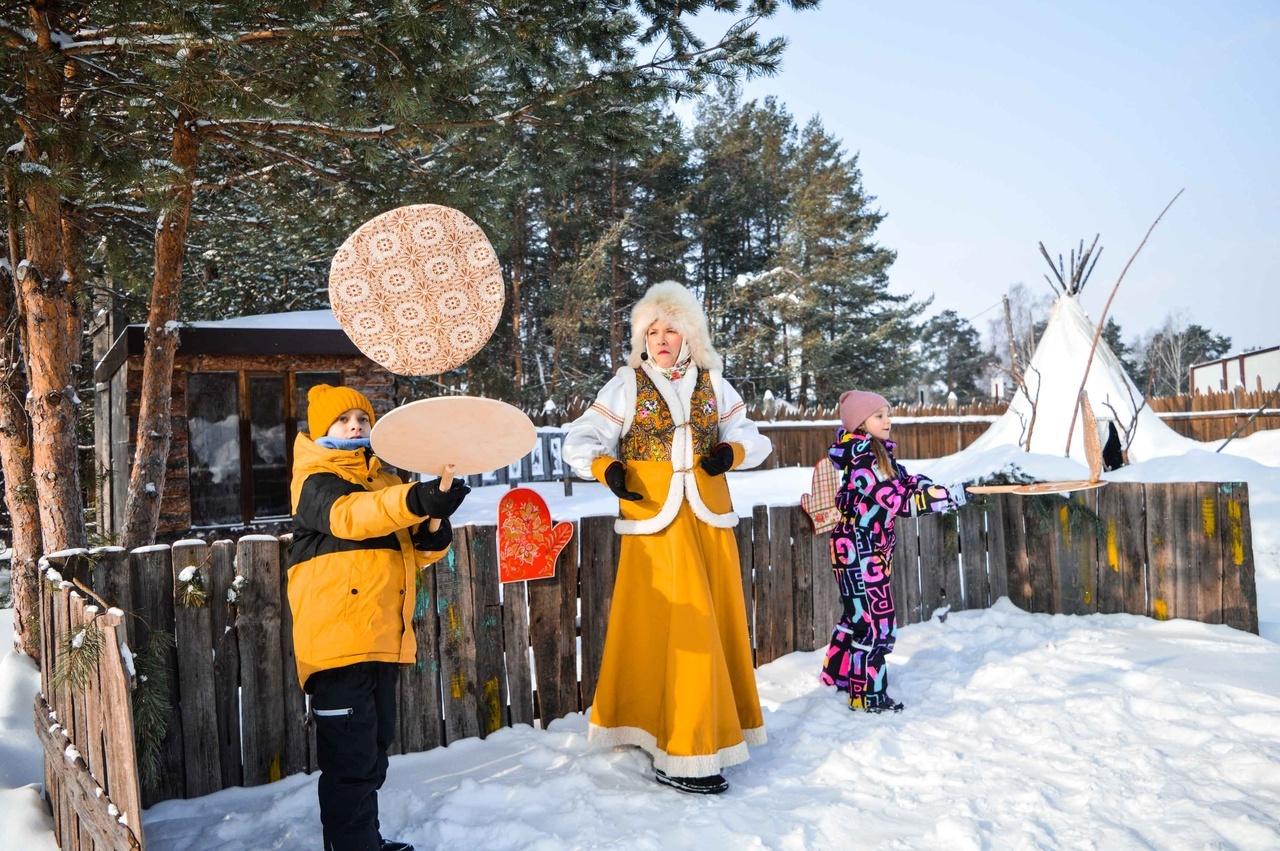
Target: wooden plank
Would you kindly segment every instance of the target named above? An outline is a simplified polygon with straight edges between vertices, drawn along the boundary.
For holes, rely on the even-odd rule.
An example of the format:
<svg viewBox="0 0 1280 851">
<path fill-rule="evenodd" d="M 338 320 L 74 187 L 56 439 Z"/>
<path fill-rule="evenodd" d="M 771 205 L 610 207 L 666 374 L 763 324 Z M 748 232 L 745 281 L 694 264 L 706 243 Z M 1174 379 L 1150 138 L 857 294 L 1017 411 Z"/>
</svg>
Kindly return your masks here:
<svg viewBox="0 0 1280 851">
<path fill-rule="evenodd" d="M 88 774 L 87 752 L 92 746 L 89 740 L 87 717 L 88 711 L 86 689 L 82 686 L 70 685 L 69 690 L 74 711 L 70 732 L 71 741 L 81 753 L 80 761 L 84 771 Z M 92 803 L 86 802 L 76 808 L 74 819 L 76 823 L 76 835 L 81 849 L 91 849 L 94 841 L 89 829 L 97 808 L 96 797 Z M 86 628 L 85 599 L 77 590 L 68 591 L 69 621 L 69 634 L 74 636 Z M 69 561 L 67 574 L 80 578 L 84 571 L 75 569 L 83 565 L 73 564 L 80 559 L 74 555 Z M 93 783 L 92 777 L 88 777 L 88 782 Z"/>
<path fill-rule="evenodd" d="M 219 759 L 217 714 L 214 681 L 211 602 L 209 598 L 211 552 L 203 541 L 188 540 L 176 542 L 172 549 L 172 576 L 175 611 L 175 636 L 178 661 L 180 708 L 183 733 L 185 797 L 192 798 L 209 794 L 222 788 L 222 772 Z M 188 605 L 183 602 L 183 589 L 188 586 L 199 589 L 205 598 Z M 191 583 L 182 582 L 190 575 Z"/>
<path fill-rule="evenodd" d="M 1097 611 L 1097 529 L 1084 515 L 1073 519 L 1072 511 L 1081 510 L 1071 507 L 1072 503 L 1089 511 L 1096 511 L 1096 491 L 1075 492 L 1056 506 L 1054 529 L 1055 561 L 1057 568 L 1057 603 L 1053 611 L 1066 614 L 1089 614 Z"/>
<path fill-rule="evenodd" d="M 288 548 L 293 537 L 289 534 L 280 540 L 279 562 L 282 566 L 280 573 L 281 626 L 280 631 L 282 692 L 283 696 L 284 744 L 282 774 L 286 776 L 308 770 L 309 752 L 306 696 L 298 679 L 297 660 L 294 646 L 292 609 L 288 597 L 288 571 L 282 567 L 288 564 Z"/>
<path fill-rule="evenodd" d="M 1146 614 L 1159 620 L 1165 620 L 1174 616 L 1176 602 L 1175 531 L 1173 518 L 1172 489 L 1163 484 L 1145 484 L 1144 491 L 1146 526 L 1146 542 L 1147 584 L 1149 595 Z"/>
<path fill-rule="evenodd" d="M 958 512 L 959 538 L 964 584 L 963 600 L 953 604 L 953 608 L 974 609 L 988 608 L 993 601 L 987 569 L 987 548 L 984 527 L 986 513 L 981 506 L 967 504 Z"/>
<path fill-rule="evenodd" d="M 835 627 L 843 611 L 843 605 L 839 595 L 839 589 L 832 569 L 830 533 L 824 532 L 813 536 L 811 540 L 813 577 L 812 581 L 813 617 L 815 640 L 815 649 L 828 646 Z"/>
<path fill-rule="evenodd" d="M 898 615 L 897 620 L 900 625 L 907 625 L 921 622 L 923 618 L 923 595 L 921 582 L 919 525 L 916 517 L 898 517 L 895 521 L 895 531 L 897 538 L 894 555 L 895 573 L 901 568 L 905 596 L 898 606 L 906 616 Z"/>
<path fill-rule="evenodd" d="M 734 530 L 736 548 L 737 547 L 750 645 L 754 649 L 756 645 L 756 626 L 755 622 L 756 600 L 756 592 L 753 575 L 753 546 L 754 520 L 752 516 L 739 516 L 739 520 Z"/>
<path fill-rule="evenodd" d="M 236 561 L 239 572 L 245 578 L 238 600 L 237 625 L 241 672 L 247 672 L 241 679 L 241 716 L 244 786 L 253 786 L 275 781 L 283 776 L 285 733 L 283 682 L 283 663 L 281 651 L 280 546 L 276 538 L 265 535 L 250 535 L 238 539 Z"/>
<path fill-rule="evenodd" d="M 214 542 L 211 548 L 209 575 L 209 595 L 211 638 L 214 652 L 213 667 L 214 703 L 217 731 L 217 746 L 222 788 L 243 785 L 241 749 L 239 695 L 239 675 L 240 671 L 238 633 L 235 623 L 238 591 L 235 587 L 235 544 L 228 540 Z"/>
<path fill-rule="evenodd" d="M 446 557 L 435 563 L 436 601 L 440 633 L 440 673 L 443 693 L 442 706 L 446 743 L 479 735 L 473 602 L 471 586 L 473 571 L 471 544 L 474 526 L 466 526 L 454 530 L 452 547 Z"/>
<path fill-rule="evenodd" d="M 941 534 L 942 545 L 941 550 L 941 579 L 946 604 L 953 609 L 961 609 L 965 606 L 961 573 L 960 541 L 959 534 L 959 518 L 955 512 L 947 512 L 933 515 L 938 518 Z"/>
<path fill-rule="evenodd" d="M 105 790 L 120 811 L 123 824 L 141 836 L 141 793 L 138 773 L 134 724 L 131 706 L 130 685 L 121 650 L 126 640 L 126 631 L 118 610 L 109 612 L 101 618 L 104 632 L 104 649 L 99 669 L 104 708 L 104 744 L 106 763 Z"/>
<path fill-rule="evenodd" d="M 1247 483 L 1221 483 L 1218 490 L 1219 518 L 1219 531 L 1222 542 L 1224 571 L 1223 582 L 1222 623 L 1257 634 L 1259 629 L 1248 487 Z"/>
<path fill-rule="evenodd" d="M 915 518 L 918 525 L 921 608 L 921 621 L 930 619 L 935 611 L 942 606 L 947 597 L 946 580 L 946 565 L 944 521 L 941 514 L 929 514 Z"/>
<path fill-rule="evenodd" d="M 752 567 L 755 602 L 755 665 L 760 666 L 774 660 L 776 656 L 773 639 L 774 635 L 774 577 L 770 567 L 770 534 L 768 509 L 764 506 L 753 506 Z"/>
<path fill-rule="evenodd" d="M 129 554 L 134 578 L 133 596 L 138 618 L 136 653 L 145 654 L 151 641 L 152 631 L 164 633 L 168 646 L 162 657 L 165 675 L 163 689 L 170 708 L 165 720 L 165 733 L 161 742 L 159 765 L 154 777 L 143 776 L 142 797 L 144 808 L 164 800 L 182 797 L 185 785 L 184 749 L 182 732 L 177 657 L 174 641 L 175 620 L 173 594 L 173 581 L 169 547 L 164 545 L 138 548 Z M 161 684 L 153 684 L 151 688 L 162 688 Z"/>
<path fill-rule="evenodd" d="M 133 610 L 133 596 L 130 578 L 128 554 L 122 547 L 102 547 L 90 550 L 91 564 L 89 585 L 95 593 L 111 606 L 118 608 L 127 613 Z"/>
<path fill-rule="evenodd" d="M 1189 536 L 1193 547 L 1192 564 L 1196 574 L 1192 605 L 1195 619 L 1207 623 L 1223 623 L 1224 552 L 1218 530 L 1218 483 L 1200 482 L 1195 485 L 1194 500 L 1195 515 Z"/>
<path fill-rule="evenodd" d="M 1198 559 L 1202 552 L 1197 546 L 1197 538 L 1203 537 L 1201 530 L 1202 518 L 1196 483 L 1166 483 L 1171 492 L 1170 499 L 1174 530 L 1173 549 L 1174 591 L 1171 616 L 1195 620 L 1198 614 L 1198 596 L 1199 574 Z"/>
<path fill-rule="evenodd" d="M 576 645 L 576 625 L 579 552 L 582 534 L 580 524 L 573 538 L 560 555 L 554 576 L 546 579 L 532 580 L 527 583 L 530 613 L 529 634 L 533 653 L 538 719 L 544 729 L 554 720 L 580 710 Z"/>
<path fill-rule="evenodd" d="M 1006 495 L 996 497 L 1004 505 L 1001 517 L 1006 566 L 1006 576 L 1008 595 L 1013 604 L 1026 611 L 1031 611 L 1032 589 L 1025 516 L 1024 498 Z"/>
<path fill-rule="evenodd" d="M 502 588 L 503 642 L 509 724 L 533 724 L 534 716 L 530 654 L 528 590 L 525 582 L 506 583 Z"/>
<path fill-rule="evenodd" d="M 399 737 L 402 749 L 406 753 L 421 752 L 441 745 L 444 740 L 443 719 L 440 692 L 440 667 L 434 567 L 429 567 L 416 573 L 414 610 L 411 622 L 416 642 L 416 658 L 414 664 L 400 667 L 399 698 Z"/>
<path fill-rule="evenodd" d="M 110 662 L 104 662 L 107 633 L 102 631 L 104 649 L 86 682 L 84 701 L 85 710 L 84 723 L 85 740 L 83 745 L 78 745 L 87 762 L 91 774 L 100 787 L 107 789 L 107 758 L 105 742 L 105 713 L 110 712 L 110 708 L 104 706 L 101 678 L 111 673 L 102 669 Z M 81 612 L 82 622 L 99 630 L 103 630 L 105 614 L 98 605 L 86 602 L 82 603 Z"/>
<path fill-rule="evenodd" d="M 1099 555 L 1097 598 L 1099 613 L 1117 613 L 1146 614 L 1145 519 L 1143 487 L 1141 483 L 1114 482 L 1098 491 L 1097 512 L 1105 528 Z"/>
<path fill-rule="evenodd" d="M 790 523 L 793 598 L 791 619 L 792 625 L 791 649 L 810 651 L 815 649 L 826 639 L 820 633 L 826 629 L 825 625 L 820 629 L 815 628 L 814 616 L 814 559 L 815 553 L 813 528 L 808 516 L 800 506 L 793 506 L 786 510 Z"/>
<path fill-rule="evenodd" d="M 613 532 L 613 517 L 588 517 L 581 520 L 583 561 L 580 573 L 582 606 L 581 612 L 582 666 L 582 698 L 584 710 L 592 704 L 607 636 L 607 626 L 617 569 L 617 535 Z"/>
<path fill-rule="evenodd" d="M 476 653 L 478 723 L 482 738 L 508 724 L 505 702 L 506 680 L 504 663 L 503 620 L 499 584 L 499 571 L 495 526 L 474 526 L 472 542 L 472 560 L 474 567 L 473 591 L 475 618 L 474 622 Z"/>
<path fill-rule="evenodd" d="M 769 547 L 770 569 L 773 582 L 773 593 L 770 598 L 771 617 L 773 633 L 772 638 L 775 660 L 797 649 L 794 638 L 795 628 L 795 558 L 791 535 L 791 509 L 783 506 L 769 507 Z"/>
<path fill-rule="evenodd" d="M 1025 534 L 1026 564 L 1025 589 L 1028 595 L 1028 609 L 1033 612 L 1052 613 L 1057 610 L 1058 591 L 1057 582 L 1057 556 L 1054 534 L 1058 497 L 1039 495 L 1021 497 L 1021 504 Z"/>
<path fill-rule="evenodd" d="M 992 605 L 1002 597 L 1009 597 L 1009 558 L 1005 535 L 1005 513 L 1009 510 L 1007 497 L 999 496 L 985 498 L 980 504 L 984 514 L 984 532 L 987 549 L 987 573 L 989 592 L 989 600 Z"/>
<path fill-rule="evenodd" d="M 140 844 L 127 827 L 108 814 L 106 801 L 98 795 L 98 787 L 82 757 L 67 760 L 63 755 L 68 742 L 59 732 L 51 729 L 49 708 L 41 695 L 36 695 L 34 709 L 34 728 L 44 751 L 48 754 L 58 776 L 59 800 L 65 802 L 67 821 L 61 826 L 65 828 L 58 840 L 61 848 L 85 848 L 122 849 L 141 848 Z M 86 837 L 81 839 L 81 829 Z"/>
</svg>

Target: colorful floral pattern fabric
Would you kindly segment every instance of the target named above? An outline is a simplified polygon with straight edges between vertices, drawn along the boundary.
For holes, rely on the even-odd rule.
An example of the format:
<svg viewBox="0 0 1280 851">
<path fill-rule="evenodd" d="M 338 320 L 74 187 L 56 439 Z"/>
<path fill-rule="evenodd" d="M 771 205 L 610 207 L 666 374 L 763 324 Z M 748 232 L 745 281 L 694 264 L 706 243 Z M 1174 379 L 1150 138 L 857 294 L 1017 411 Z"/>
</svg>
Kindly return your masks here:
<svg viewBox="0 0 1280 851">
<path fill-rule="evenodd" d="M 650 376 L 642 369 L 636 371 L 636 403 L 631 428 L 620 440 L 621 461 L 670 461 L 672 446 L 676 424 L 668 407 Z M 711 384 L 709 372 L 703 370 L 698 373 L 690 403 L 694 456 L 705 457 L 719 441 L 719 420 L 715 396 Z"/>
</svg>

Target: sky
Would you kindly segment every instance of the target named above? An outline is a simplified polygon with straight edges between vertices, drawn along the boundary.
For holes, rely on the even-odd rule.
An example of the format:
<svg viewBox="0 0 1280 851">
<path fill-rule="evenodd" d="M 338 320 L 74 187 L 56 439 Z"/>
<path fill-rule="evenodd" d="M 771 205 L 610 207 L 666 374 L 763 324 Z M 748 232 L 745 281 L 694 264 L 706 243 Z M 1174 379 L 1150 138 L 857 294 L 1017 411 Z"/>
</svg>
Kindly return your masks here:
<svg viewBox="0 0 1280 851">
<path fill-rule="evenodd" d="M 814 114 L 858 156 L 865 187 L 888 217 L 878 232 L 880 243 L 899 252 L 890 277 L 894 291 L 936 296 L 930 312 L 953 309 L 985 332 L 1002 293 L 1017 282 L 1048 294 L 1039 240 L 1056 255 L 1099 233 L 1103 252 L 1082 299 L 1096 320 L 1116 279 L 1153 220 L 1179 189 L 1184 189 L 1124 278 L 1111 311 L 1128 338 L 1154 330 L 1172 312 L 1233 338 L 1232 351 L 1280 343 L 1280 1 L 1248 2 L 950 2 L 874 3 L 851 0 L 826 0 L 816 11 L 782 12 L 758 26 L 764 35 L 784 35 L 790 42 L 779 74 L 745 83 L 744 98 L 778 97 L 802 126 Z M 704 12 L 694 27 L 704 38 L 716 35 L 733 17 Z"/>
</svg>

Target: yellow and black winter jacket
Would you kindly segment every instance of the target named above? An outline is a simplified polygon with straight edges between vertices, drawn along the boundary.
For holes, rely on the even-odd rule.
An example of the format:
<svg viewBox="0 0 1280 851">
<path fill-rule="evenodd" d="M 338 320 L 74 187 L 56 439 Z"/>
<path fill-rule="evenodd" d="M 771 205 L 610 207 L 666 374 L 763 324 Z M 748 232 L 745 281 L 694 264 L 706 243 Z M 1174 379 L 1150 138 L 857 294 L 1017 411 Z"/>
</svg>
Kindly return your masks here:
<svg viewBox="0 0 1280 851">
<path fill-rule="evenodd" d="M 329 450 L 299 433 L 295 443 L 291 494 L 295 528 L 289 556 L 288 597 L 293 619 L 293 636 L 299 679 L 304 688 L 312 673 L 365 661 L 408 663 L 416 661 L 416 642 L 412 626 L 417 571 L 443 557 L 448 550 L 430 551 L 417 548 L 427 532 L 424 518 L 411 512 L 405 503 L 412 485 L 381 469 L 380 460 L 365 450 Z"/>
</svg>

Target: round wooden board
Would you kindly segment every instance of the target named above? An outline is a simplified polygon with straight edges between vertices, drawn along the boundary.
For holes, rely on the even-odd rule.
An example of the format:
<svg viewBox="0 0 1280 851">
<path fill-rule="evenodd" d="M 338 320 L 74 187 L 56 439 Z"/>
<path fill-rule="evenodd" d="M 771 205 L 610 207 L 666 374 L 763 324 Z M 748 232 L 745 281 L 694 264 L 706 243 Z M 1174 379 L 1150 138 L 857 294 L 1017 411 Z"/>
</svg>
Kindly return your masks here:
<svg viewBox="0 0 1280 851">
<path fill-rule="evenodd" d="M 504 402 L 478 397 L 456 396 L 416 401 L 392 410 L 376 421 L 371 434 L 372 449 L 380 459 L 400 469 L 426 474 L 443 475 L 446 466 L 453 465 L 455 476 L 481 474 L 504 467 L 531 452 L 537 437 L 535 427 L 524 412 Z"/>
<path fill-rule="evenodd" d="M 968 493 L 979 494 L 1010 493 L 1018 495 L 1055 494 L 1095 489 L 1103 486 L 1108 483 L 1104 481 L 1082 481 L 1043 482 L 1020 484 L 965 486 Z"/>
<path fill-rule="evenodd" d="M 497 255 L 480 227 L 460 211 L 437 204 L 403 206 L 376 216 L 355 230 L 334 254 L 329 279 L 330 302 L 337 321 L 360 351 L 384 368 L 401 375 L 435 375 L 457 367 L 478 353 L 488 340 L 500 319 L 506 292 Z"/>
</svg>

